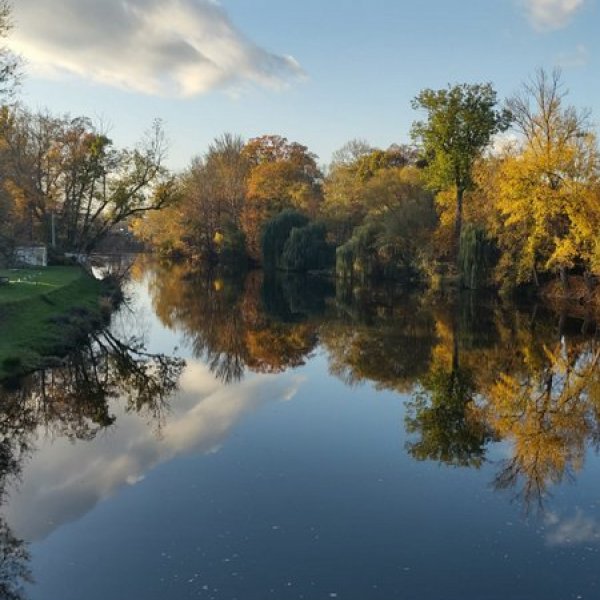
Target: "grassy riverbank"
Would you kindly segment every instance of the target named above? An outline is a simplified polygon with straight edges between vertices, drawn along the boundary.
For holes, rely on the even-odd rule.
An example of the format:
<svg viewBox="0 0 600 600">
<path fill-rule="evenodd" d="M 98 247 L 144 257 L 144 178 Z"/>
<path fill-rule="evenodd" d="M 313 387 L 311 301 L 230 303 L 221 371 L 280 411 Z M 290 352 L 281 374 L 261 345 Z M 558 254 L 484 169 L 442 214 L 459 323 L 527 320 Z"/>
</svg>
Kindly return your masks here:
<svg viewBox="0 0 600 600">
<path fill-rule="evenodd" d="M 0 277 L 7 277 L 10 283 L 0 285 L 0 379 L 25 373 L 52 363 L 69 351 L 85 333 L 100 325 L 103 319 L 102 300 L 103 284 L 78 267 L 51 267 L 44 269 L 0 270 Z"/>
</svg>

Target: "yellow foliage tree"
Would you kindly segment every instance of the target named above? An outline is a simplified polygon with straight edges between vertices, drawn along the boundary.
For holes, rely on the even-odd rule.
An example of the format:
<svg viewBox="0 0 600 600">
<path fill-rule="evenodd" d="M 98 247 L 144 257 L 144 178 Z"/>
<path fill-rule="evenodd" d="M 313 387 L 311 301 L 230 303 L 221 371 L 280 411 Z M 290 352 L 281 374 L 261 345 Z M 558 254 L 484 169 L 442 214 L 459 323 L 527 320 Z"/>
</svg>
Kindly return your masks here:
<svg viewBox="0 0 600 600">
<path fill-rule="evenodd" d="M 541 70 L 534 81 L 527 85 L 523 94 L 510 100 L 509 105 L 523 137 L 523 144 L 520 151 L 510 150 L 503 158 L 497 183 L 497 200 L 498 220 L 495 232 L 502 252 L 498 273 L 503 284 L 516 285 L 532 281 L 538 285 L 538 273 L 558 273 L 566 286 L 568 270 L 576 266 L 583 267 L 588 272 L 597 267 L 598 245 L 597 233 L 600 222 L 600 205 L 598 193 L 598 178 L 600 162 L 596 138 L 589 130 L 586 115 L 564 105 L 565 94 L 560 83 L 560 72 L 555 72 L 550 76 Z"/>
</svg>

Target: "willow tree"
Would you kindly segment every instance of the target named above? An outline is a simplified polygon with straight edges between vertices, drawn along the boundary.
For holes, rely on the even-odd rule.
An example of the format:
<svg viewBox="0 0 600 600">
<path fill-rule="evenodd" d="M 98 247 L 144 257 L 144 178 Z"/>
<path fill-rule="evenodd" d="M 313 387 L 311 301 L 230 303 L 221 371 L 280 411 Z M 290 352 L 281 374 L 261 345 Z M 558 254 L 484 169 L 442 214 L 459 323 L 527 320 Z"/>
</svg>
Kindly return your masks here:
<svg viewBox="0 0 600 600">
<path fill-rule="evenodd" d="M 507 129 L 510 123 L 510 113 L 506 110 L 497 108 L 497 93 L 489 83 L 484 84 L 457 84 L 441 90 L 424 89 L 413 101 L 413 109 L 426 111 L 427 115 L 426 120 L 414 122 L 412 130 L 413 137 L 421 146 L 426 163 L 425 174 L 429 185 L 436 191 L 454 189 L 456 201 L 454 231 L 455 257 L 459 256 L 463 219 L 463 205 L 465 193 L 473 187 L 473 167 L 489 144 L 494 135 Z"/>
</svg>

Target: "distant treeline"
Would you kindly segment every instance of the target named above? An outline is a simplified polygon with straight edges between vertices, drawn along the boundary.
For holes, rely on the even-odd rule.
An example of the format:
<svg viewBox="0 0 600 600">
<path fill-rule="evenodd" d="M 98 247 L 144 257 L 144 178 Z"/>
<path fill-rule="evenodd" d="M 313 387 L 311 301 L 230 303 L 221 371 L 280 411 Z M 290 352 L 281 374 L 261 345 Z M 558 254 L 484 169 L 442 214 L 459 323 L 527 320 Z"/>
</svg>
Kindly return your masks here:
<svg viewBox="0 0 600 600">
<path fill-rule="evenodd" d="M 424 116 L 412 126 L 413 144 L 378 149 L 361 140 L 353 140 L 336 152 L 329 167 L 319 168 L 316 156 L 305 146 L 273 134 L 246 141 L 228 133 L 219 138 L 177 178 L 177 200 L 159 214 L 146 214 L 134 224 L 136 234 L 161 253 L 224 265 L 252 263 L 292 271 L 332 269 L 343 279 L 365 281 L 385 278 L 454 281 L 471 288 L 495 286 L 509 291 L 524 285 L 539 286 L 556 279 L 565 290 L 574 274 L 591 294 L 600 268 L 600 154 L 588 114 L 568 105 L 560 73 L 540 71 L 513 97 L 501 104 L 490 84 L 456 85 L 440 90 L 423 90 L 412 103 Z"/>
<path fill-rule="evenodd" d="M 559 72 L 538 71 L 514 96 L 501 103 L 490 83 L 450 85 L 440 90 L 423 89 L 412 102 L 422 119 L 413 123 L 411 143 L 378 150 L 363 140 L 352 140 L 335 153 L 329 166 L 320 166 L 308 147 L 274 134 L 247 140 L 228 133 L 218 138 L 183 173 L 171 174 L 164 168 L 165 142 L 159 122 L 134 150 L 116 148 L 103 129 L 87 118 L 35 113 L 12 102 L 18 79 L 18 61 L 5 49 L 0 52 L 0 92 L 4 103 L 0 110 L 0 262 L 8 262 L 17 244 L 44 243 L 54 249 L 55 258 L 64 252 L 90 253 L 109 236 L 134 234 L 148 247 L 163 255 L 231 269 L 255 265 L 292 271 L 329 271 L 346 280 L 361 282 L 385 279 L 457 283 L 470 288 L 495 287 L 510 291 L 522 286 L 553 287 L 553 293 L 563 294 L 577 283 L 581 296 L 598 297 L 595 286 L 600 270 L 600 154 L 590 115 L 569 105 Z M 10 30 L 8 4 L 0 0 L 0 38 Z"/>
</svg>

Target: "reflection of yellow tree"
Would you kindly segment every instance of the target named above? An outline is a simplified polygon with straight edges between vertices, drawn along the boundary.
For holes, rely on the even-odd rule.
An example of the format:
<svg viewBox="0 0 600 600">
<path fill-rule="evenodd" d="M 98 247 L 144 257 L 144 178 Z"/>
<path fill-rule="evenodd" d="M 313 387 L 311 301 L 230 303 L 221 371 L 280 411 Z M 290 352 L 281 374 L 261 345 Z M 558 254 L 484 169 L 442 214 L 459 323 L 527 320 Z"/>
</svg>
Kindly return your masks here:
<svg viewBox="0 0 600 600">
<path fill-rule="evenodd" d="M 420 379 L 421 386 L 408 406 L 407 431 L 419 436 L 406 445 L 416 459 L 428 459 L 455 465 L 478 466 L 485 457 L 486 446 L 491 439 L 510 442 L 511 456 L 503 465 L 495 480 L 497 489 L 519 487 L 518 495 L 528 505 L 532 502 L 542 503 L 550 485 L 559 483 L 582 467 L 587 444 L 600 441 L 600 349 L 595 341 L 582 335 L 563 335 L 561 343 L 556 343 L 557 322 L 555 317 L 523 313 L 513 309 L 505 311 L 490 306 L 490 334 L 481 334 L 482 315 L 470 321 L 462 307 L 453 313 L 435 309 L 436 343 L 432 349 L 428 373 Z"/>
<path fill-rule="evenodd" d="M 567 320 L 539 309 L 527 313 L 510 306 L 464 297 L 453 303 L 398 296 L 388 290 L 355 291 L 320 304 L 319 311 L 311 312 L 311 308 L 299 300 L 296 285 L 279 286 L 262 280 L 261 274 L 254 272 L 242 283 L 191 277 L 184 269 L 161 271 L 153 266 L 149 280 L 157 313 L 167 326 L 184 330 L 196 354 L 204 356 L 216 374 L 226 380 L 241 376 L 245 369 L 273 373 L 300 365 L 320 342 L 327 352 L 330 372 L 351 386 L 369 380 L 381 388 L 405 392 L 417 390 L 407 409 L 407 431 L 415 435 L 406 446 L 414 457 L 457 466 L 481 466 L 491 441 L 507 440 L 512 453 L 495 480 L 498 488 L 518 487 L 525 502 L 541 501 L 550 486 L 582 467 L 587 444 L 600 441 L 600 369 L 597 342 L 564 326 Z"/>
<path fill-rule="evenodd" d="M 581 345 L 565 342 L 552 350 L 546 350 L 546 364 L 524 373 L 501 373 L 487 393 L 489 422 L 501 437 L 512 442 L 512 455 L 496 479 L 499 488 L 513 487 L 523 480 L 521 494 L 526 502 L 536 501 L 541 502 L 549 484 L 561 482 L 565 475 L 580 470 L 583 464 L 588 439 L 597 440 L 600 432 L 599 421 L 600 402 L 598 370 L 600 351 L 593 343 Z"/>
</svg>

